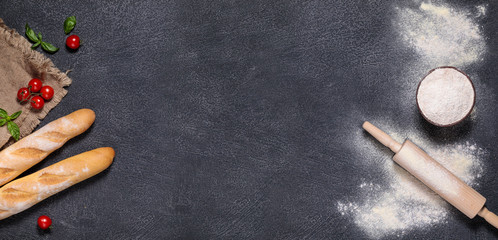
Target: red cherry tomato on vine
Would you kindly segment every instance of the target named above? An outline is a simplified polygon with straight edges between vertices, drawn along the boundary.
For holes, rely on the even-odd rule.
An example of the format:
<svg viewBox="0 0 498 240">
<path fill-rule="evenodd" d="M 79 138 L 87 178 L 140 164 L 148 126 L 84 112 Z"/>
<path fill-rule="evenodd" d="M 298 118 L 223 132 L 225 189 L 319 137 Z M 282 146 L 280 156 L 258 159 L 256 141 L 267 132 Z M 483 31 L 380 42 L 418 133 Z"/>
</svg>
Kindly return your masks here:
<svg viewBox="0 0 498 240">
<path fill-rule="evenodd" d="M 44 230 L 47 229 L 51 226 L 52 222 L 51 218 L 45 215 L 43 215 L 39 217 L 37 221 L 39 227 Z"/>
<path fill-rule="evenodd" d="M 34 96 L 31 100 L 31 104 L 32 108 L 37 109 L 35 110 L 39 110 L 43 108 L 45 102 L 43 98 L 39 96 Z"/>
<path fill-rule="evenodd" d="M 40 91 L 42 87 L 42 81 L 40 79 L 34 78 L 28 83 L 29 88 L 31 92 L 35 93 Z"/>
<path fill-rule="evenodd" d="M 52 99 L 53 95 L 54 95 L 54 91 L 52 87 L 48 86 L 43 86 L 40 91 L 42 95 L 41 95 L 43 99 L 44 99 L 48 101 L 48 100 Z"/>
<path fill-rule="evenodd" d="M 22 102 L 28 100 L 30 97 L 30 93 L 28 88 L 24 87 L 22 88 L 20 88 L 17 94 L 17 99 Z"/>
<path fill-rule="evenodd" d="M 66 40 L 66 44 L 70 49 L 74 49 L 74 50 L 79 48 L 80 44 L 80 38 L 76 35 L 70 35 Z"/>
</svg>

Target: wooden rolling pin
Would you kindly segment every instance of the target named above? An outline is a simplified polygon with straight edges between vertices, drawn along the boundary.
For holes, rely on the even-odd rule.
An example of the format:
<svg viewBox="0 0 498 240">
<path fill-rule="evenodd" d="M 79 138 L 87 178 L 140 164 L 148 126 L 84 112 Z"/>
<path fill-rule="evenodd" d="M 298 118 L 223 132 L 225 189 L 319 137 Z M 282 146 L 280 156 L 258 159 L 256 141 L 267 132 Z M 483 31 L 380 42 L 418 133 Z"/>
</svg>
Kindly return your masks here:
<svg viewBox="0 0 498 240">
<path fill-rule="evenodd" d="M 484 206 L 486 199 L 480 194 L 448 170 L 409 140 L 405 140 L 403 144 L 397 142 L 384 132 L 368 122 L 364 122 L 363 128 L 384 145 L 390 148 L 395 153 L 393 160 L 406 170 L 447 201 L 462 212 L 471 219 L 478 215 L 484 218 L 485 220 L 496 228 L 498 228 L 498 216 L 491 212 Z"/>
</svg>

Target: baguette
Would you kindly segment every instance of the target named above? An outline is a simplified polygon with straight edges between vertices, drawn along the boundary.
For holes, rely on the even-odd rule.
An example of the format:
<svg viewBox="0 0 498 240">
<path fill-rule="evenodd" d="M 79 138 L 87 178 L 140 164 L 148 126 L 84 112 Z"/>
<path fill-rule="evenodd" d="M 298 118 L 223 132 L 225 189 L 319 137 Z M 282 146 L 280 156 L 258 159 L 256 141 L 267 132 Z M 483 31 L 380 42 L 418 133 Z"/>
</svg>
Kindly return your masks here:
<svg viewBox="0 0 498 240">
<path fill-rule="evenodd" d="M 51 153 L 59 148 L 70 139 L 84 132 L 91 126 L 95 119 L 95 113 L 89 109 L 81 109 L 51 122 L 45 126 L 22 139 L 0 152 L 0 186 L 10 181 L 31 167 L 38 163 Z"/>
<path fill-rule="evenodd" d="M 11 182 L 0 188 L 0 220 L 23 211 L 45 199 L 73 185 L 97 174 L 109 167 L 113 160 L 115 153 L 113 149 L 109 147 L 104 147 L 85 152 L 75 156 L 71 157 L 24 177 Z"/>
</svg>

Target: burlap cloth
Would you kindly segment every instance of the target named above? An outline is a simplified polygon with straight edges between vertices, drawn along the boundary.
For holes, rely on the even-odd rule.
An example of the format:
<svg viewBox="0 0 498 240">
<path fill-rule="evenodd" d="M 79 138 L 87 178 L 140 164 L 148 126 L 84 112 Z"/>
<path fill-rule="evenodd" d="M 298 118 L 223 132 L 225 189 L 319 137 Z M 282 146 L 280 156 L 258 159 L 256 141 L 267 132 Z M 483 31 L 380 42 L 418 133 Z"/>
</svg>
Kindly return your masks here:
<svg viewBox="0 0 498 240">
<path fill-rule="evenodd" d="M 71 79 L 64 73 L 55 67 L 52 61 L 41 53 L 31 49 L 31 43 L 13 29 L 8 28 L 0 17 L 0 108 L 4 109 L 10 114 L 20 110 L 24 112 L 14 121 L 19 125 L 21 137 L 25 136 L 32 132 L 49 111 L 55 107 L 68 92 L 64 87 L 71 85 Z M 48 85 L 53 88 L 55 93 L 53 99 L 46 101 L 43 109 L 39 110 L 32 109 L 29 103 L 21 105 L 17 100 L 17 92 L 22 87 L 27 87 L 28 82 L 33 78 L 37 78 L 41 79 L 44 85 Z M 10 144 L 14 141 L 8 131 L 5 124 L 0 130 L 0 148 L 4 147 Z"/>
</svg>

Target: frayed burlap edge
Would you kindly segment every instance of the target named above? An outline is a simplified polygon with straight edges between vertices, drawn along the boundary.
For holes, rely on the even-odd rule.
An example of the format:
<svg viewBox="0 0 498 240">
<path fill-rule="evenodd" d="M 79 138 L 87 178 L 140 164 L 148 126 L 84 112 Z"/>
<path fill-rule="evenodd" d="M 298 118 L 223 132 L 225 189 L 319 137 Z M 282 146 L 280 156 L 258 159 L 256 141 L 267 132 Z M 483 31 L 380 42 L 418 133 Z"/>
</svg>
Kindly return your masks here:
<svg viewBox="0 0 498 240">
<path fill-rule="evenodd" d="M 16 30 L 12 29 L 5 25 L 3 19 L 0 18 L 0 40 L 3 40 L 13 47 L 19 49 L 22 54 L 24 59 L 36 68 L 43 76 L 50 75 L 64 87 L 66 87 L 70 85 L 72 81 L 67 75 L 56 68 L 52 61 L 39 52 L 31 49 L 32 44 L 28 42 L 28 40 L 19 34 Z M 48 113 L 52 109 L 58 104 L 67 93 L 67 89 L 63 89 L 63 91 L 57 91 L 54 95 L 51 101 L 47 102 L 42 110 L 31 114 L 22 114 L 16 121 L 23 123 L 20 127 L 20 136 L 22 137 L 29 134 L 38 126 L 40 122 Z M 13 143 L 13 139 L 11 137 L 7 144 L 4 142 L 0 142 L 0 146 L 7 146 Z M 29 112 L 28 106 L 23 107 L 23 111 Z"/>
</svg>

